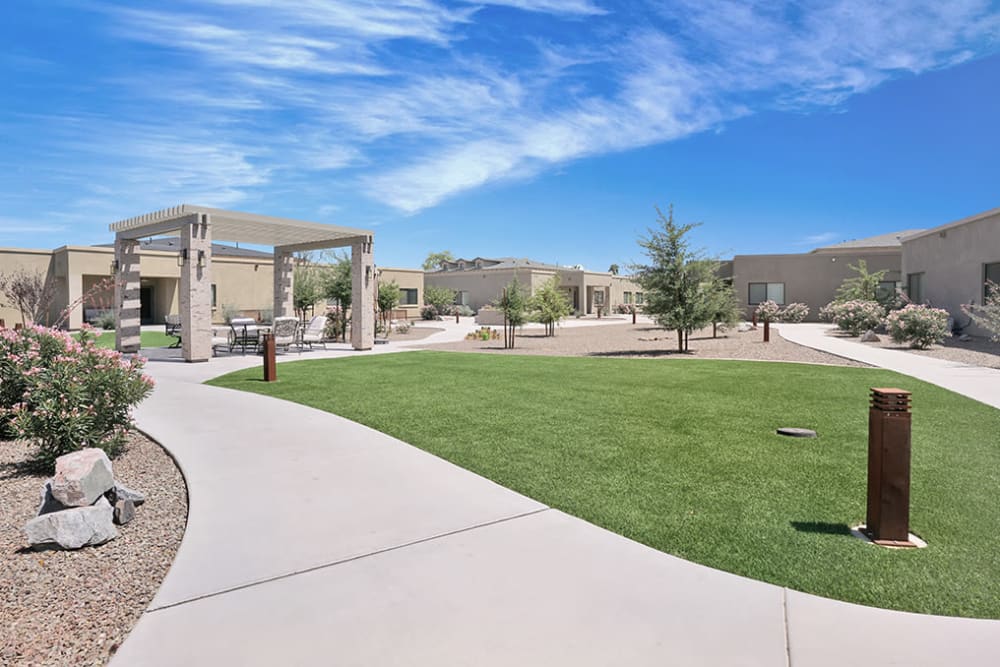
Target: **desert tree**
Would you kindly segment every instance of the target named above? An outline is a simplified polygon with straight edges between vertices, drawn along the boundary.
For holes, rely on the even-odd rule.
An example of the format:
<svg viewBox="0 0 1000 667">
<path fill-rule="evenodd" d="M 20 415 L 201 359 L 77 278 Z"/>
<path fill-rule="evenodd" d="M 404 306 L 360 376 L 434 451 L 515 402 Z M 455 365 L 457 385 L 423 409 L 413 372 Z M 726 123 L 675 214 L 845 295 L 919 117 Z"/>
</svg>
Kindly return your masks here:
<svg viewBox="0 0 1000 667">
<path fill-rule="evenodd" d="M 426 271 L 431 271 L 442 268 L 444 263 L 454 261 L 454 257 L 450 250 L 446 250 L 439 252 L 430 252 L 421 266 Z"/>
<path fill-rule="evenodd" d="M 22 325 L 29 323 L 40 323 L 46 316 L 55 292 L 55 286 L 54 281 L 48 280 L 45 274 L 39 271 L 32 272 L 24 269 L 19 269 L 8 273 L 0 274 L 0 291 L 10 307 L 16 308 L 20 313 Z"/>
<path fill-rule="evenodd" d="M 502 290 L 500 297 L 493 304 L 502 312 L 504 319 L 504 349 L 513 349 L 515 344 L 515 330 L 525 323 L 528 302 L 528 298 L 516 277 Z"/>
<path fill-rule="evenodd" d="M 554 275 L 537 289 L 528 302 L 528 308 L 533 313 L 537 320 L 545 325 L 546 336 L 554 336 L 556 325 L 560 320 L 572 313 L 572 306 L 566 293 L 561 289 L 558 275 Z"/>
</svg>

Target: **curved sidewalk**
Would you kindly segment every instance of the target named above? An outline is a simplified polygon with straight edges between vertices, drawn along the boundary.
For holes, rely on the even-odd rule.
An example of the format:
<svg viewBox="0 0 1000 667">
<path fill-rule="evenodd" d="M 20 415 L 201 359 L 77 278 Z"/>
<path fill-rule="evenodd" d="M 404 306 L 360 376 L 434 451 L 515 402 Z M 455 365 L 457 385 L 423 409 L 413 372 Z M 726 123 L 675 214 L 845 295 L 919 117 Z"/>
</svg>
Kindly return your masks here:
<svg viewBox="0 0 1000 667">
<path fill-rule="evenodd" d="M 1000 653 L 1000 622 L 935 617 L 878 610 L 824 599 L 714 570 L 659 552 L 547 507 L 388 436 L 330 414 L 280 400 L 198 384 L 208 371 L 224 372 L 232 362 L 212 365 L 150 364 L 158 387 L 135 414 L 140 427 L 174 454 L 189 485 L 189 522 L 177 557 L 154 600 L 115 657 L 112 665 L 668 665 L 987 665 Z"/>
<path fill-rule="evenodd" d="M 908 375 L 942 387 L 1000 409 L 1000 370 L 980 367 L 914 354 L 901 350 L 886 349 L 861 343 L 856 339 L 848 339 L 829 335 L 836 328 L 826 324 L 778 324 L 779 335 L 791 342 Z"/>
</svg>

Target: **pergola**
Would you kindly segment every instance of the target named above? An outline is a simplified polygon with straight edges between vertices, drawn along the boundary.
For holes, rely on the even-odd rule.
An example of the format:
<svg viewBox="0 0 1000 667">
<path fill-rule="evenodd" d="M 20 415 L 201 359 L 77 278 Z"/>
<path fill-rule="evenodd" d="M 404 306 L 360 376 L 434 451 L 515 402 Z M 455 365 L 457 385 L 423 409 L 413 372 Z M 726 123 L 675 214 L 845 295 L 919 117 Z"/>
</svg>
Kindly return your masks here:
<svg viewBox="0 0 1000 667">
<path fill-rule="evenodd" d="M 371 349 L 374 341 L 374 298 L 373 231 L 183 204 L 174 207 L 113 223 L 109 229 L 115 233 L 115 258 L 116 348 L 123 352 L 137 352 L 140 346 L 140 283 L 139 240 L 168 233 L 180 233 L 180 307 L 183 357 L 187 362 L 206 361 L 211 357 L 211 248 L 213 240 L 272 246 L 274 254 L 274 289 L 273 312 L 275 317 L 293 315 L 293 252 L 350 246 L 352 266 L 352 313 L 351 344 L 357 350 Z"/>
</svg>

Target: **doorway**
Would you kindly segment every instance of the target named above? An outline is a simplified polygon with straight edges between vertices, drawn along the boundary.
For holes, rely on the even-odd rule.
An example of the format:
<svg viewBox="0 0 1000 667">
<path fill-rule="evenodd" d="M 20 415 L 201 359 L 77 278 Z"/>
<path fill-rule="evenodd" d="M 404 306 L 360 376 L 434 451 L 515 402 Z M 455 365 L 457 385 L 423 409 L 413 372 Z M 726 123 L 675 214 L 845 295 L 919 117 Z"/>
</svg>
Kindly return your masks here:
<svg viewBox="0 0 1000 667">
<path fill-rule="evenodd" d="M 140 324 L 144 325 L 153 324 L 153 299 L 154 291 L 153 287 L 140 287 Z"/>
</svg>

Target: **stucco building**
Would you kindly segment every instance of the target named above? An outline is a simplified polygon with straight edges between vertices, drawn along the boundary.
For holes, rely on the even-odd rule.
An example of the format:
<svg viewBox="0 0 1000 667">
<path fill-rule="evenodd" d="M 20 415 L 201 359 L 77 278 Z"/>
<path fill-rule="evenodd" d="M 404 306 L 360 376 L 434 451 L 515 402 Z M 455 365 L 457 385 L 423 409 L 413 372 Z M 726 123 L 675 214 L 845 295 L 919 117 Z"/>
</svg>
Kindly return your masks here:
<svg viewBox="0 0 1000 667">
<path fill-rule="evenodd" d="M 930 229 L 907 235 L 902 241 L 902 269 L 905 290 L 911 301 L 945 309 L 960 325 L 968 326 L 971 333 L 985 336 L 987 333 L 974 325 L 962 311 L 962 304 L 982 305 L 987 295 L 987 280 L 1000 284 L 1000 207 Z"/>
</svg>

